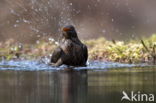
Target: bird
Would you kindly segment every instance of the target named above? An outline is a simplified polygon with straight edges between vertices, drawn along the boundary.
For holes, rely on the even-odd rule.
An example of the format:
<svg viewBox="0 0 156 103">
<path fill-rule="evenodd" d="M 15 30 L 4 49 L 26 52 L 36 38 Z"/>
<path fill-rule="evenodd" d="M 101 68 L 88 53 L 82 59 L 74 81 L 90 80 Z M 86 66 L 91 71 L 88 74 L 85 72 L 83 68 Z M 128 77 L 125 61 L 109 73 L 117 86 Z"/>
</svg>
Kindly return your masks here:
<svg viewBox="0 0 156 103">
<path fill-rule="evenodd" d="M 73 66 L 86 66 L 86 64 L 88 57 L 88 50 L 86 45 L 82 43 L 79 39 L 76 31 L 74 26 L 72 25 L 68 25 L 64 27 L 63 26 L 62 31 L 61 40 L 59 41 L 59 45 L 53 52 L 51 58 L 51 64 L 54 66 L 60 66 L 64 64 L 66 65 Z"/>
</svg>

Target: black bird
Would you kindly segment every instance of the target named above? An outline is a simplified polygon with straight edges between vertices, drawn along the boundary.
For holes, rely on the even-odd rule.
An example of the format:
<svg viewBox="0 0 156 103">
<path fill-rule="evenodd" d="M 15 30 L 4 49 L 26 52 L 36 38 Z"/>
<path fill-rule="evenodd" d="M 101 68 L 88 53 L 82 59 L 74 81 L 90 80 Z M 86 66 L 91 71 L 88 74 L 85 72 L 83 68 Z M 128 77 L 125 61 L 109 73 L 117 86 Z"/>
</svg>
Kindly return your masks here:
<svg viewBox="0 0 156 103">
<path fill-rule="evenodd" d="M 74 27 L 75 26 L 69 25 L 67 26 L 65 26 L 62 30 L 62 35 L 61 39 L 59 43 L 59 46 L 53 51 L 51 59 L 51 64 L 54 66 L 59 66 L 63 64 L 71 66 L 86 66 L 86 64 L 88 57 L 88 53 L 87 46 L 82 43 L 79 39 L 77 35 L 77 33 Z"/>
</svg>

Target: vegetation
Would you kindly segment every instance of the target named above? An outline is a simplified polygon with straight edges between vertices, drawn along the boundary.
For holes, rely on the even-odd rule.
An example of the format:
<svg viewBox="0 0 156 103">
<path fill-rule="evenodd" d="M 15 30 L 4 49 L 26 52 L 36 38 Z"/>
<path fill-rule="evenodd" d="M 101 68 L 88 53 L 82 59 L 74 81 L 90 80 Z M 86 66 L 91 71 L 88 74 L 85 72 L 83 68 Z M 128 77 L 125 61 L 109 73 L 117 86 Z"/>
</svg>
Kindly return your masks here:
<svg viewBox="0 0 156 103">
<path fill-rule="evenodd" d="M 89 53 L 89 59 L 92 60 L 111 61 L 115 62 L 132 63 L 141 63 L 145 62 L 152 63 L 156 64 L 156 49 L 155 51 L 156 43 L 156 36 L 154 33 L 153 36 L 150 37 L 145 39 L 144 37 L 142 40 L 132 40 L 128 42 L 120 41 L 114 41 L 116 40 L 109 41 L 102 37 L 102 38 L 95 39 L 83 41 L 88 47 Z M 1 41 L 0 46 L 0 56 L 1 60 L 4 59 L 8 60 L 15 59 L 38 59 L 45 56 L 50 56 L 50 55 L 56 46 L 56 45 L 55 41 L 51 38 L 52 39 L 42 39 L 36 42 L 38 43 L 34 44 L 26 44 L 16 43 L 14 40 L 10 39 L 3 43 Z"/>
</svg>

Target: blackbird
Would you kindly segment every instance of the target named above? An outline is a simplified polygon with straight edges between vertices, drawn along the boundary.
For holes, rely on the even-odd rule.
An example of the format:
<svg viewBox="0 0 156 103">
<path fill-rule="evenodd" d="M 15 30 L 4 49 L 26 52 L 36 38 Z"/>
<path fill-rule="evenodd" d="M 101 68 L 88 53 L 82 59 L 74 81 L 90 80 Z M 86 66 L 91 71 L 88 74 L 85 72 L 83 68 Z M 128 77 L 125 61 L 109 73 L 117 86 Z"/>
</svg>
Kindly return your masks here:
<svg viewBox="0 0 156 103">
<path fill-rule="evenodd" d="M 88 51 L 87 46 L 82 43 L 79 39 L 77 35 L 77 33 L 74 27 L 75 26 L 69 25 L 65 26 L 62 30 L 62 35 L 61 39 L 59 43 L 59 46 L 53 51 L 51 59 L 51 64 L 54 66 L 59 66 L 63 64 L 71 66 L 86 66 L 86 64 L 88 57 Z"/>
</svg>

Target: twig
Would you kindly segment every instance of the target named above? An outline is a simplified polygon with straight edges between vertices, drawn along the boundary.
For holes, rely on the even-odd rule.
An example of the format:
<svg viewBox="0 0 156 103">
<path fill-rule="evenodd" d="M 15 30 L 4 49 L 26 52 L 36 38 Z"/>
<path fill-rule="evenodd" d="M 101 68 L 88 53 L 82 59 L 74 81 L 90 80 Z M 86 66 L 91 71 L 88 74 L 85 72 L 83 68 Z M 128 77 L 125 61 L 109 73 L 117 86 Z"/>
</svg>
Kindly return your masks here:
<svg viewBox="0 0 156 103">
<path fill-rule="evenodd" d="M 116 42 L 113 38 L 112 40 L 113 44 L 116 44 Z"/>
<path fill-rule="evenodd" d="M 149 49 L 148 48 L 145 44 L 143 40 L 141 40 L 141 42 L 143 46 L 146 50 L 146 51 L 150 53 Z"/>
<path fill-rule="evenodd" d="M 156 64 L 156 56 L 155 49 L 156 45 L 154 43 L 153 48 L 152 54 L 153 60 L 153 64 Z"/>
<path fill-rule="evenodd" d="M 145 44 L 143 40 L 141 40 L 141 42 L 143 46 L 150 55 L 152 56 L 153 60 L 153 64 L 156 64 L 156 49 L 155 51 L 156 45 L 154 44 L 153 46 L 151 52 Z"/>
</svg>

